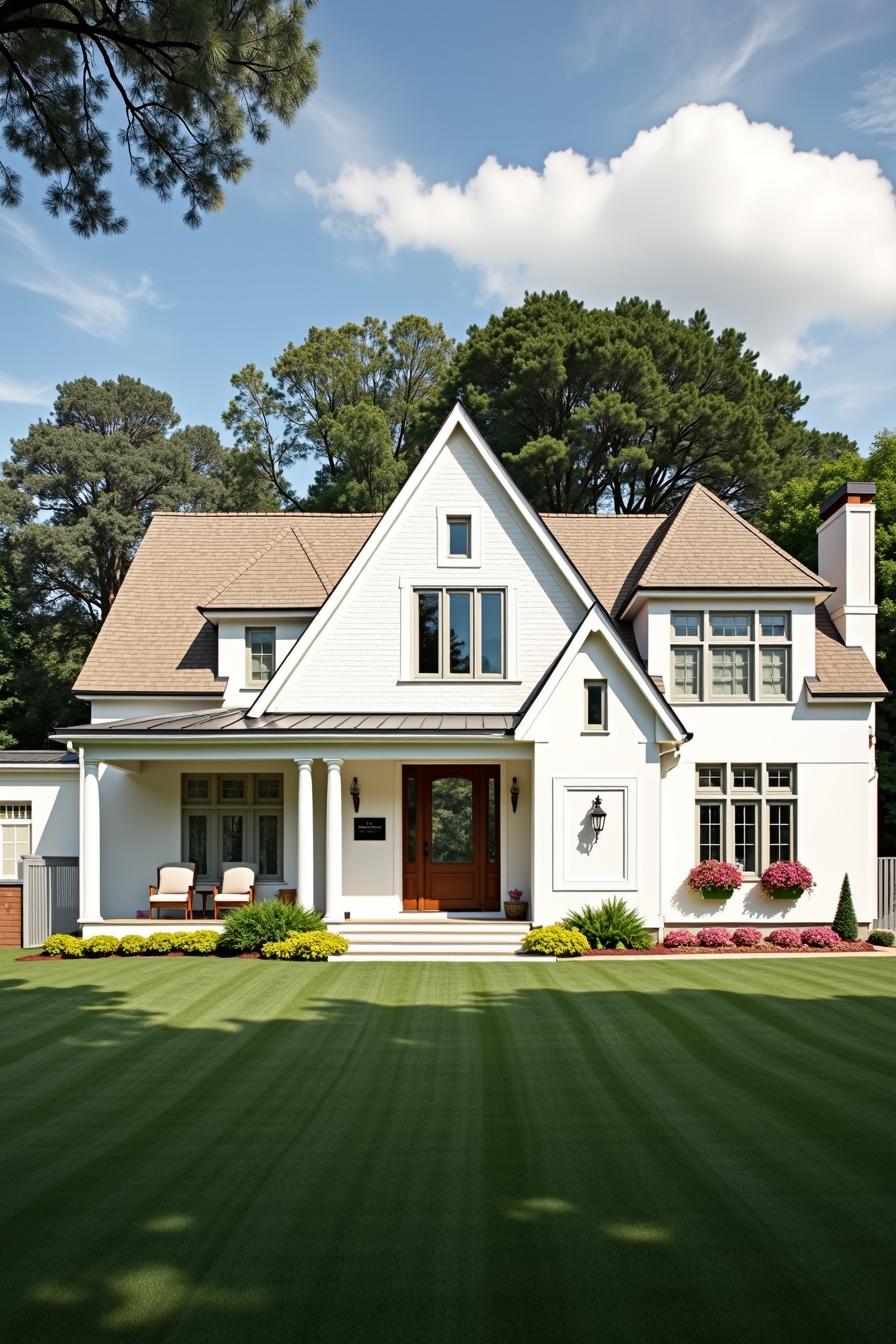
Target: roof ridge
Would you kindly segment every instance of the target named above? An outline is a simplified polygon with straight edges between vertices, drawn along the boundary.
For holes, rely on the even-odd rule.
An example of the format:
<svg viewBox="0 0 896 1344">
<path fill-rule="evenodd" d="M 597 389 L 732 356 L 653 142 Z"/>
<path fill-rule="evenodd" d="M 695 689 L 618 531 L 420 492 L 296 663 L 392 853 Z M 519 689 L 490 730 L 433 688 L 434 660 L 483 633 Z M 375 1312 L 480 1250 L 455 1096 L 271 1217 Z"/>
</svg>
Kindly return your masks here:
<svg viewBox="0 0 896 1344">
<path fill-rule="evenodd" d="M 182 519 L 237 518 L 266 518 L 291 519 L 296 518 L 355 519 L 361 517 L 382 517 L 381 512 L 305 511 L 299 512 L 283 510 L 270 510 L 248 511 L 226 510 L 215 511 L 197 510 L 186 511 L 178 510 L 152 510 L 150 517 L 170 517 Z"/>
<path fill-rule="evenodd" d="M 325 594 L 329 595 L 334 585 L 329 574 L 309 539 L 305 538 L 293 523 L 290 528 L 295 538 L 305 554 L 324 590 Z"/>
<path fill-rule="evenodd" d="M 277 535 L 265 545 L 253 553 L 248 560 L 234 570 L 222 584 L 202 603 L 201 607 L 209 606 L 222 594 L 249 570 L 283 541 L 292 531 L 291 525 L 286 524 Z"/>
<path fill-rule="evenodd" d="M 828 587 L 825 578 L 812 570 L 776 543 L 763 532 L 706 487 L 696 482 L 688 497 L 698 489 L 702 491 L 714 504 L 726 512 L 746 529 L 752 535 L 761 541 L 776 554 L 802 573 Z"/>
</svg>

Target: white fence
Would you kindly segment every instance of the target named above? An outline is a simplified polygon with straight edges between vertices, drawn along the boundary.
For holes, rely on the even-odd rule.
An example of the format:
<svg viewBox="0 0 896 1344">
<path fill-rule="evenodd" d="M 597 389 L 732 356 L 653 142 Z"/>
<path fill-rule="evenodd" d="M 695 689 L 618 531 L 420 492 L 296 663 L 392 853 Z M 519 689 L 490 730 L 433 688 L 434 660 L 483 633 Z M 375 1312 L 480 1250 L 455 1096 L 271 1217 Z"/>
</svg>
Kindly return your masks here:
<svg viewBox="0 0 896 1344">
<path fill-rule="evenodd" d="M 876 923 L 877 927 L 896 931 L 896 857 L 879 857 L 878 862 L 878 909 Z"/>
</svg>

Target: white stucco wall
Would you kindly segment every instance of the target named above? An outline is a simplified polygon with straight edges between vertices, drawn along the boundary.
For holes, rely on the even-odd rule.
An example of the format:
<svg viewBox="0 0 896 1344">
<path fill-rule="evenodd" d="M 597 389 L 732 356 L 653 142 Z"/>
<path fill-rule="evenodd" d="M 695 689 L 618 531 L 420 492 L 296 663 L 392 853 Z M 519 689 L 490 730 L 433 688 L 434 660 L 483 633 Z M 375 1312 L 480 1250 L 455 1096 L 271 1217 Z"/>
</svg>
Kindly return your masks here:
<svg viewBox="0 0 896 1344">
<path fill-rule="evenodd" d="M 463 432 L 458 429 L 366 569 L 361 572 L 316 643 L 312 645 L 270 707 L 272 711 L 365 710 L 516 711 L 584 616 L 584 606 L 502 489 L 498 488 Z M 409 649 L 413 587 L 487 586 L 508 588 L 508 667 L 516 666 L 516 675 L 506 680 L 413 680 L 407 655 L 402 670 L 402 647 Z M 439 567 L 439 510 L 464 514 L 476 510 L 480 532 L 481 565 Z"/>
<path fill-rule="evenodd" d="M 309 623 L 310 617 L 265 616 L 264 612 L 250 618 L 243 616 L 238 618 L 220 617 L 218 624 L 218 676 L 228 680 L 223 699 L 224 707 L 251 704 L 257 696 L 259 688 L 248 688 L 246 681 L 246 629 L 257 627 L 275 628 L 276 667 L 281 663 Z"/>
<path fill-rule="evenodd" d="M 31 804 L 31 853 L 43 856 L 71 857 L 79 854 L 79 780 L 77 767 L 26 769 L 18 767 L 4 767 L 0 762 L 0 802 L 26 802 Z"/>
<path fill-rule="evenodd" d="M 167 696 L 163 697 L 136 696 L 94 698 L 90 705 L 90 723 L 105 723 L 118 720 L 137 719 L 192 713 L 207 712 L 221 707 L 222 701 L 218 696 L 196 697 Z"/>
</svg>

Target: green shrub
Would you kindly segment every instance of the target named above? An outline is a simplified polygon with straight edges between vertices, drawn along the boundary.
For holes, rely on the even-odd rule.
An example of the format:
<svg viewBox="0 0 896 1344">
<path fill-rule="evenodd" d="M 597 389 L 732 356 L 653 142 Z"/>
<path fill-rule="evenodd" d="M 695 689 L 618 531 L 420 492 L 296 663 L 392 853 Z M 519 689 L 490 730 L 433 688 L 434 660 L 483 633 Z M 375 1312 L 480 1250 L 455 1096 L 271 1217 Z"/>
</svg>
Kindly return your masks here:
<svg viewBox="0 0 896 1344">
<path fill-rule="evenodd" d="M 525 952 L 558 957 L 571 957 L 578 956 L 589 950 L 589 941 L 578 929 L 566 927 L 560 923 L 531 929 L 522 939 L 522 947 Z"/>
<path fill-rule="evenodd" d="M 893 931 L 886 929 L 874 929 L 869 932 L 867 941 L 874 946 L 887 947 L 893 947 L 896 942 L 896 935 Z"/>
<path fill-rule="evenodd" d="M 145 940 L 145 952 L 150 955 L 166 955 L 171 952 L 177 950 L 179 938 L 183 936 L 176 933 L 164 931 L 159 931 L 149 935 Z"/>
<path fill-rule="evenodd" d="M 214 955 L 217 950 L 221 936 L 218 931 L 206 929 L 187 932 L 177 936 L 177 950 L 181 951 L 188 955 L 199 956 L 207 956 Z"/>
<path fill-rule="evenodd" d="M 591 948 L 627 948 L 644 949 L 653 946 L 654 941 L 637 912 L 630 908 L 622 898 L 614 897 L 606 900 L 597 909 L 587 904 L 580 911 L 570 912 L 562 922 L 564 928 L 578 931 L 585 937 Z"/>
<path fill-rule="evenodd" d="M 225 915 L 224 929 L 220 939 L 219 950 L 231 953 L 259 951 L 265 943 L 283 941 L 291 932 L 304 932 L 323 929 L 323 922 L 318 912 L 277 900 L 270 900 L 237 907 Z"/>
<path fill-rule="evenodd" d="M 118 951 L 120 955 L 129 956 L 146 954 L 146 949 L 147 940 L 143 935 L 135 934 L 127 934 L 121 939 Z"/>
<path fill-rule="evenodd" d="M 321 961 L 347 952 L 350 946 L 344 937 L 322 930 L 295 931 L 288 935 L 286 939 L 265 943 L 261 949 L 261 956 L 267 959 Z"/>
<path fill-rule="evenodd" d="M 856 941 L 858 937 L 858 923 L 851 893 L 849 877 L 845 874 L 842 882 L 838 904 L 834 919 L 831 927 L 838 934 L 840 938 L 846 941 Z"/>
<path fill-rule="evenodd" d="M 48 937 L 42 945 L 42 954 L 49 956 L 55 956 L 60 955 L 66 958 L 81 958 L 84 954 L 85 942 L 79 937 L 67 934 L 56 934 Z"/>
<path fill-rule="evenodd" d="M 115 955 L 119 951 L 120 942 L 118 938 L 111 935 L 97 935 L 83 941 L 84 954 L 89 957 L 106 957 Z"/>
</svg>

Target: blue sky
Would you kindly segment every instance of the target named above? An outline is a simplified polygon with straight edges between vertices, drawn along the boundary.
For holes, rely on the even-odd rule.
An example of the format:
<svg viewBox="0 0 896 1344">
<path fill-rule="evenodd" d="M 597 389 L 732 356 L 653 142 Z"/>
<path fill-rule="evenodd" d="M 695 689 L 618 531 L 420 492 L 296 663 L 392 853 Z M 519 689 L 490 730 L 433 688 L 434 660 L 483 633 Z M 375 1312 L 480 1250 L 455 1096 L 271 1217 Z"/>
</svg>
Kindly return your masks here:
<svg viewBox="0 0 896 1344">
<path fill-rule="evenodd" d="M 769 366 L 793 373 L 810 393 L 809 422 L 852 434 L 865 449 L 877 428 L 896 421 L 893 388 L 896 316 L 896 8 L 882 0 L 754 0 L 741 4 L 654 0 L 555 0 L 550 7 L 524 0 L 457 0 L 449 7 L 399 1 L 319 0 L 309 28 L 323 42 L 319 89 L 289 129 L 277 128 L 222 212 L 191 233 L 175 205 L 163 206 L 119 172 L 112 188 L 131 225 L 123 237 L 81 240 L 40 209 L 41 184 L 25 172 L 26 205 L 0 214 L 0 451 L 48 408 L 54 383 L 83 374 L 103 378 L 125 371 L 170 391 L 185 423 L 220 424 L 232 372 L 250 360 L 267 368 L 288 340 L 300 341 L 309 326 L 416 311 L 440 320 L 455 337 L 528 289 L 564 285 L 589 302 L 609 302 L 625 292 L 663 300 L 681 315 L 705 305 L 715 325 L 743 326 Z"/>
</svg>

